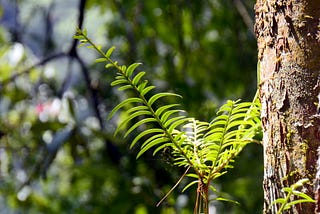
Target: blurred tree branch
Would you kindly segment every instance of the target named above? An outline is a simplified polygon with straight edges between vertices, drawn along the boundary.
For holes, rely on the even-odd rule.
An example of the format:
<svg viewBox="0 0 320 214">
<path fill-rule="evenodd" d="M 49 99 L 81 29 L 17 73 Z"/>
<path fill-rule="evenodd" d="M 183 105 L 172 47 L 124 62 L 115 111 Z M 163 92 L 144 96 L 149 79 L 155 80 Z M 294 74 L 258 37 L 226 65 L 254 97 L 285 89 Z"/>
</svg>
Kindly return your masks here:
<svg viewBox="0 0 320 214">
<path fill-rule="evenodd" d="M 233 2 L 235 6 L 242 18 L 244 22 L 247 26 L 250 32 L 253 36 L 255 36 L 254 29 L 254 25 L 253 18 L 251 18 L 245 5 L 242 1 L 243 0 L 234 0 Z"/>
<path fill-rule="evenodd" d="M 121 3 L 122 2 L 117 1 L 113 1 L 119 12 L 123 21 L 125 29 L 126 35 L 127 40 L 129 44 L 129 53 L 128 53 L 130 62 L 131 61 L 134 61 L 137 55 L 137 50 L 134 32 L 133 25 L 131 22 L 129 22 L 127 17 L 125 9 Z M 144 4 L 140 2 L 137 7 L 142 7 L 142 4 Z M 140 10 L 140 9 L 141 8 L 137 9 Z"/>
<path fill-rule="evenodd" d="M 103 119 L 99 110 L 100 105 L 98 91 L 93 87 L 91 83 L 92 81 L 87 67 L 82 59 L 78 54 L 77 49 L 77 40 L 73 40 L 72 44 L 67 51 L 61 51 L 57 53 L 53 54 L 42 59 L 40 61 L 21 71 L 12 75 L 6 79 L 0 81 L 0 90 L 4 87 L 11 82 L 15 81 L 19 76 L 25 75 L 29 73 L 36 68 L 43 66 L 50 62 L 63 58 L 67 58 L 71 64 L 72 60 L 73 61 L 77 62 L 80 66 L 86 87 L 89 92 L 89 97 L 94 112 L 94 116 L 98 119 L 101 132 L 104 131 L 105 127 Z M 120 162 L 121 155 L 117 147 L 112 143 L 112 139 L 108 139 L 108 137 L 104 137 L 105 145 L 107 152 L 108 157 L 116 164 Z M 29 183 L 34 176 L 40 172 L 41 174 L 45 175 L 49 165 L 43 165 L 43 163 L 48 163 L 47 157 L 50 157 L 44 154 L 42 159 L 36 164 L 28 178 L 21 188 Z M 86 0 L 80 0 L 78 8 L 78 14 L 77 27 L 82 28 L 85 16 L 85 12 Z M 73 69 L 69 69 L 67 74 L 62 84 L 60 92 L 58 93 L 58 97 L 62 97 L 65 90 L 68 82 L 71 78 L 70 77 L 72 70 Z M 50 10 L 46 16 L 46 25 L 50 25 Z M 46 26 L 46 33 L 49 34 L 50 32 L 50 26 Z M 46 39 L 50 37 L 50 35 L 46 35 Z M 52 8 L 53 4 L 49 7 Z M 51 159 L 50 163 L 53 161 Z"/>
</svg>

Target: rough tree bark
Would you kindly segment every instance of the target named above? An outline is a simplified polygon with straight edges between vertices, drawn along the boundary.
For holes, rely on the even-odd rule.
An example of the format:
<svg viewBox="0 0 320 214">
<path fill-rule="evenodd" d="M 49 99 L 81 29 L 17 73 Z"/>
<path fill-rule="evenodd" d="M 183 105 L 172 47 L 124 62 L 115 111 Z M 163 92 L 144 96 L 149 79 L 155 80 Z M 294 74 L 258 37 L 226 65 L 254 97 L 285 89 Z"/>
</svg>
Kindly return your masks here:
<svg viewBox="0 0 320 214">
<path fill-rule="evenodd" d="M 318 156 L 317 149 L 320 144 L 320 118 L 318 105 L 320 96 L 320 0 L 257 0 L 255 7 L 256 17 L 255 29 L 258 45 L 258 59 L 260 63 L 260 95 L 262 106 L 262 112 L 264 157 L 264 213 L 277 213 L 279 206 L 275 205 L 270 206 L 273 201 L 284 196 L 280 189 L 289 186 L 302 178 L 309 178 L 310 182 L 302 191 L 315 198 L 314 184 L 316 173 L 316 163 Z M 314 203 L 302 203 L 291 208 L 287 213 L 316 213 Z"/>
</svg>

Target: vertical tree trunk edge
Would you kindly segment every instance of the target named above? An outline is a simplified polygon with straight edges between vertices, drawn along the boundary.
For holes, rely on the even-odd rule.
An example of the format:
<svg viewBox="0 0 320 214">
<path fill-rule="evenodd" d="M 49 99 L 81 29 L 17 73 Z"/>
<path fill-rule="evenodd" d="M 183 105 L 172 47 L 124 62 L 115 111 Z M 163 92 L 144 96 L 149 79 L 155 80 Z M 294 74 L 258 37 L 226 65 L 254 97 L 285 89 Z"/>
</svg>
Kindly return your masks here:
<svg viewBox="0 0 320 214">
<path fill-rule="evenodd" d="M 263 139 L 264 153 L 264 213 L 277 213 L 279 206 L 275 205 L 271 206 L 272 202 L 285 196 L 281 188 L 288 187 L 302 178 L 308 178 L 310 182 L 302 191 L 314 198 L 317 194 L 315 187 L 317 169 L 316 164 L 318 157 L 317 150 L 320 144 L 320 118 L 318 105 L 319 101 L 318 97 L 320 93 L 320 4 L 318 0 L 285 0 L 281 1 L 269 0 L 257 0 L 255 7 L 256 18 L 255 29 L 258 47 L 258 58 L 260 65 L 260 96 L 262 107 L 261 116 L 264 135 Z M 302 203 L 291 207 L 286 213 L 316 213 L 315 203 Z"/>
</svg>

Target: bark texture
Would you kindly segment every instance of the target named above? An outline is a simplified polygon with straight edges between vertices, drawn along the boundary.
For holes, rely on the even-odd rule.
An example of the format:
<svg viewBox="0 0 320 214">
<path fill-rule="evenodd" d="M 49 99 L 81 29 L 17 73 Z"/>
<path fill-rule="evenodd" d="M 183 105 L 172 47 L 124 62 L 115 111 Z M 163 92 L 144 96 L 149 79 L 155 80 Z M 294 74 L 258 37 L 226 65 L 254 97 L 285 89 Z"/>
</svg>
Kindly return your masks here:
<svg viewBox="0 0 320 214">
<path fill-rule="evenodd" d="M 277 213 L 280 206 L 270 204 L 276 199 L 284 196 L 281 189 L 289 186 L 302 178 L 309 178 L 310 183 L 301 190 L 314 198 L 315 194 L 314 184 L 316 175 L 316 164 L 318 157 L 317 149 L 320 144 L 320 117 L 318 108 L 320 87 L 320 0 L 258 0 L 255 6 L 256 18 L 255 30 L 258 43 L 258 59 L 260 63 L 260 95 L 262 106 L 262 119 L 264 135 L 263 139 L 264 153 L 264 213 Z M 303 203 L 295 206 L 285 213 L 316 213 L 314 203 Z"/>
</svg>

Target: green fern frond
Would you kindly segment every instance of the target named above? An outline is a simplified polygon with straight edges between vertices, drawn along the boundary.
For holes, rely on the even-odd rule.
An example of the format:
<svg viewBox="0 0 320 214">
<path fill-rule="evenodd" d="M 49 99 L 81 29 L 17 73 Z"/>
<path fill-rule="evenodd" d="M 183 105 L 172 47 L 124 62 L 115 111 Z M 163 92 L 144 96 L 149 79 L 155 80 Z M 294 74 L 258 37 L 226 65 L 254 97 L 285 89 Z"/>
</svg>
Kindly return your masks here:
<svg viewBox="0 0 320 214">
<path fill-rule="evenodd" d="M 117 71 L 115 79 L 111 84 L 111 86 L 116 87 L 121 91 L 125 91 L 130 90 L 134 92 L 136 96 L 125 99 L 121 102 L 110 112 L 109 119 L 115 115 L 119 110 L 124 110 L 128 116 L 128 117 L 119 124 L 114 134 L 119 134 L 119 132 L 124 127 L 131 127 L 125 132 L 124 137 L 126 137 L 131 134 L 134 130 L 143 125 L 155 123 L 159 128 L 151 128 L 143 131 L 135 137 L 130 146 L 131 148 L 141 141 L 141 148 L 137 156 L 138 158 L 144 153 L 152 148 L 155 148 L 154 154 L 162 149 L 166 147 L 171 147 L 179 151 L 180 155 L 184 157 L 191 166 L 192 164 L 182 149 L 180 145 L 185 139 L 184 134 L 177 134 L 177 130 L 179 126 L 183 126 L 188 120 L 183 110 L 177 108 L 179 104 L 155 105 L 156 102 L 160 103 L 161 100 L 170 97 L 177 97 L 181 98 L 181 96 L 174 93 L 162 93 L 150 94 L 155 87 L 156 86 L 149 85 L 147 80 L 142 79 L 145 75 L 145 71 L 136 72 L 136 70 L 141 63 L 134 63 L 127 67 L 125 66 L 119 66 L 117 62 L 112 60 L 110 57 L 115 48 L 111 48 L 105 53 L 88 38 L 85 32 L 78 30 L 74 38 L 79 39 L 81 44 L 87 44 L 98 52 L 103 57 L 97 59 L 96 62 L 102 62 L 107 63 L 106 68 L 114 67 Z M 132 104 L 136 107 L 126 109 L 124 108 Z M 133 121 L 139 119 L 138 123 Z"/>
<path fill-rule="evenodd" d="M 209 152 L 204 152 L 204 156 L 202 157 L 206 162 L 210 169 L 210 171 L 207 176 L 208 181 L 216 177 L 216 172 L 220 175 L 222 169 L 232 167 L 230 164 L 233 160 L 241 151 L 245 145 L 253 140 L 257 123 L 259 123 L 259 108 L 255 103 L 245 102 L 241 103 L 238 99 L 238 101 L 228 101 L 221 107 L 217 113 L 218 116 L 211 122 L 208 128 L 208 132 L 204 136 L 204 149 Z"/>
<path fill-rule="evenodd" d="M 89 39 L 85 31 L 77 30 L 77 34 L 73 37 L 80 41 L 81 45 L 89 45 L 89 47 L 95 49 L 102 57 L 97 59 L 96 62 L 106 63 L 106 68 L 114 67 L 117 73 L 110 86 L 117 87 L 119 91 L 131 91 L 130 95 L 135 94 L 131 97 L 127 98 L 114 107 L 109 115 L 109 119 L 114 116 L 119 111 L 124 111 L 127 117 L 118 124 L 115 134 L 119 134 L 124 127 L 128 127 L 127 131 L 123 134 L 125 139 L 141 126 L 148 125 L 147 127 L 156 127 L 145 129 L 136 135 L 130 145 L 130 149 L 139 144 L 141 145 L 137 158 L 153 148 L 153 155 L 167 147 L 171 148 L 174 159 L 174 164 L 187 169 L 183 177 L 185 176 L 196 179 L 185 186 L 184 190 L 196 184 L 201 186 L 200 191 L 211 188 L 211 181 L 221 176 L 227 172 L 226 169 L 231 167 L 235 157 L 240 153 L 246 144 L 253 141 L 259 130 L 261 131 L 260 108 L 258 98 L 251 102 L 227 101 L 219 110 L 216 117 L 210 123 L 199 121 L 193 118 L 188 118 L 183 110 L 179 109 L 180 104 L 162 104 L 163 99 L 170 97 L 176 97 L 181 98 L 181 96 L 174 93 L 154 93 L 155 86 L 149 84 L 147 80 L 143 79 L 146 73 L 144 71 L 138 72 L 135 70 L 142 64 L 138 63 L 134 63 L 128 66 L 120 66 L 117 62 L 112 60 L 110 57 L 115 48 L 113 47 L 104 52 Z M 186 174 L 190 168 L 193 172 Z M 209 188 L 202 188 L 203 184 Z M 204 201 L 209 198 L 203 196 Z M 208 193 L 201 193 L 204 195 Z"/>
</svg>

